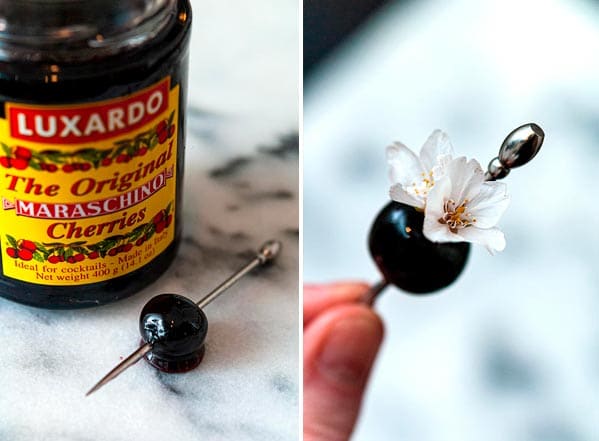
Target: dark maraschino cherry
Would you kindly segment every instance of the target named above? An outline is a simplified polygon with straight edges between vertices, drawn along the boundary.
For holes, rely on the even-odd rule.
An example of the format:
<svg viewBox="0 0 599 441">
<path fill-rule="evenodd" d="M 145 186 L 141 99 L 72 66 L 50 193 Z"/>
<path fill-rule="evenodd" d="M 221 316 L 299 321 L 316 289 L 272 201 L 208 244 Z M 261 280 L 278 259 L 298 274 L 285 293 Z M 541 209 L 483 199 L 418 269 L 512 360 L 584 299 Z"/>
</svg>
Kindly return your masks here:
<svg viewBox="0 0 599 441">
<path fill-rule="evenodd" d="M 369 237 L 369 247 L 371 255 L 386 281 L 405 291 L 416 294 L 422 294 L 431 293 L 446 287 L 456 280 L 463 270 L 466 264 L 470 250 L 470 244 L 465 242 L 447 243 L 437 243 L 429 241 L 423 234 L 422 230 L 424 218 L 424 213 L 410 206 L 391 200 L 380 212 L 372 225 Z"/>
<path fill-rule="evenodd" d="M 185 297 L 175 294 L 161 294 L 151 299 L 142 310 L 140 318 L 140 330 L 144 342 L 152 345 L 152 351 L 146 355 L 146 360 L 152 365 L 162 371 L 174 373 L 186 372 L 196 367 L 202 360 L 204 353 L 204 342 L 208 328 L 208 321 L 206 316 L 197 304 Z"/>
<path fill-rule="evenodd" d="M 266 242 L 249 262 L 197 302 L 183 296 L 175 294 L 161 294 L 152 298 L 144 307 L 140 316 L 140 330 L 143 340 L 142 345 L 114 368 L 85 394 L 90 395 L 144 357 L 151 365 L 162 371 L 170 373 L 180 373 L 188 371 L 199 365 L 204 355 L 204 342 L 208 328 L 208 321 L 202 309 L 252 270 L 271 261 L 280 253 L 281 243 L 275 240 Z"/>
</svg>

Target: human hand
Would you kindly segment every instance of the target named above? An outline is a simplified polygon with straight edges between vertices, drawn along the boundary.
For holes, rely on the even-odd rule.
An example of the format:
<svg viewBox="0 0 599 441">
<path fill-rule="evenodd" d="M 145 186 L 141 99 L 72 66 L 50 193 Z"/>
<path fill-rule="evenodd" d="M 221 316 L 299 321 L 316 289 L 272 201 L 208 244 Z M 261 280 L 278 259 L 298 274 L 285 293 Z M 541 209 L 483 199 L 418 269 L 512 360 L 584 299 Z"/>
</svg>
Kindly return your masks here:
<svg viewBox="0 0 599 441">
<path fill-rule="evenodd" d="M 363 394 L 371 367 L 374 361 L 383 337 L 383 326 L 380 317 L 370 308 L 358 301 L 370 287 L 363 283 L 336 283 L 328 285 L 304 285 L 304 353 L 304 441 L 347 441 L 351 434 L 358 415 Z"/>
</svg>

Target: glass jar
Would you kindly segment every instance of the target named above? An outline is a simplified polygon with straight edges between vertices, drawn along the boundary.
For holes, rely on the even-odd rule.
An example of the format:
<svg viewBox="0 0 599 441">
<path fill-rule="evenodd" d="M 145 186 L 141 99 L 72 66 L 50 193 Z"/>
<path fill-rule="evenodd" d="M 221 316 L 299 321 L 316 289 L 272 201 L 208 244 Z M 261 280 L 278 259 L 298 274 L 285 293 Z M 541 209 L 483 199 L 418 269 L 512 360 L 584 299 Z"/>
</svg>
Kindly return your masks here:
<svg viewBox="0 0 599 441">
<path fill-rule="evenodd" d="M 129 296 L 158 278 L 174 259 L 181 234 L 181 209 L 185 140 L 185 115 L 191 7 L 188 0 L 23 0 L 0 3 L 0 198 L 0 237 L 1 247 L 0 296 L 29 305 L 50 308 L 77 308 L 101 305 Z"/>
</svg>

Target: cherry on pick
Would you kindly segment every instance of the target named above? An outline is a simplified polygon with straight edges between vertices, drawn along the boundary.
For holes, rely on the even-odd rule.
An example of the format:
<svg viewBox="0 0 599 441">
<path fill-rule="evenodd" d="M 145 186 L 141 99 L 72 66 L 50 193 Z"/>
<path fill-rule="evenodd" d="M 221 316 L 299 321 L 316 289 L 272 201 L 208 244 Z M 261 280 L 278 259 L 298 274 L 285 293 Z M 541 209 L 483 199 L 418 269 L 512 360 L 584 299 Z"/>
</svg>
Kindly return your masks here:
<svg viewBox="0 0 599 441">
<path fill-rule="evenodd" d="M 281 245 L 280 241 L 268 241 L 261 248 L 254 258 L 198 302 L 177 294 L 161 294 L 152 298 L 143 308 L 140 318 L 140 332 L 142 336 L 142 345 L 113 369 L 88 391 L 86 397 L 96 391 L 131 366 L 144 357 L 153 366 L 165 372 L 179 373 L 188 371 L 196 367 L 202 360 L 204 353 L 204 342 L 208 329 L 208 321 L 202 309 L 253 269 L 274 259 L 280 253 Z"/>
<path fill-rule="evenodd" d="M 422 232 L 424 213 L 410 206 L 392 200 L 378 214 L 371 228 L 368 241 L 370 253 L 384 279 L 372 286 L 362 299 L 363 303 L 371 305 L 380 293 L 388 286 L 392 284 L 405 291 L 414 294 L 430 294 L 448 286 L 456 280 L 463 270 L 467 261 L 471 245 L 465 242 L 447 243 L 435 243 L 428 240 Z M 529 123 L 514 129 L 506 138 L 501 145 L 498 156 L 490 161 L 484 179 L 491 181 L 505 178 L 513 168 L 520 167 L 533 159 L 539 151 L 544 141 L 544 132 L 537 124 Z"/>
<path fill-rule="evenodd" d="M 392 201 L 381 210 L 373 223 L 369 237 L 369 247 L 372 258 L 386 281 L 409 293 L 416 294 L 427 294 L 443 288 L 455 281 L 465 267 L 470 250 L 470 244 L 465 242 L 445 243 L 432 242 L 425 237 L 422 230 L 424 219 L 424 214 L 413 207 L 399 202 Z"/>
</svg>

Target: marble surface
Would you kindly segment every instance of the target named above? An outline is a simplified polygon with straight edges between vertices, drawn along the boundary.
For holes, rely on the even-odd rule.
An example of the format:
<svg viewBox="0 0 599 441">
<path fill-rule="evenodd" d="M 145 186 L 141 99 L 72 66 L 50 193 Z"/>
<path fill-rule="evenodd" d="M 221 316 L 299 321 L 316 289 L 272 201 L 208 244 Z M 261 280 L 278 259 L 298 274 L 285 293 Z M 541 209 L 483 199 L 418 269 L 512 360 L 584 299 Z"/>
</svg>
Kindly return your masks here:
<svg viewBox="0 0 599 441">
<path fill-rule="evenodd" d="M 194 29 L 192 38 L 184 210 L 184 239 L 176 261 L 156 283 L 129 299 L 107 306 L 82 311 L 45 311 L 0 300 L 0 441 L 164 440 L 295 440 L 299 436 L 298 323 L 298 34 L 296 1 L 222 2 L 207 0 L 194 3 Z M 138 315 L 145 302 L 159 292 L 176 292 L 199 297 L 245 263 L 251 251 L 270 238 L 279 238 L 285 247 L 276 264 L 245 279 L 205 309 L 210 322 L 205 360 L 198 369 L 183 375 L 162 375 L 142 361 L 88 399 L 83 394 L 118 361 L 136 348 L 139 340 Z"/>
<path fill-rule="evenodd" d="M 386 325 L 386 340 L 376 366 L 354 440 L 449 441 L 599 441 L 599 259 L 598 206 L 599 132 L 599 11 L 594 2 L 558 0 L 511 0 L 495 1 L 457 0 L 425 0 L 396 3 L 385 9 L 330 60 L 305 88 L 304 133 L 304 277 L 314 282 L 352 277 L 375 281 L 379 277 L 365 245 L 371 221 L 387 200 L 388 187 L 384 147 L 397 139 L 418 150 L 433 128 L 441 128 L 449 133 L 456 151 L 485 163 L 495 156 L 502 139 L 516 126 L 533 120 L 543 127 L 548 137 L 538 157 L 523 169 L 516 170 L 506 179 L 513 199 L 500 225 L 507 235 L 507 249 L 494 257 L 476 246 L 463 275 L 454 285 L 435 296 L 414 297 L 390 288 L 375 305 Z"/>
</svg>

